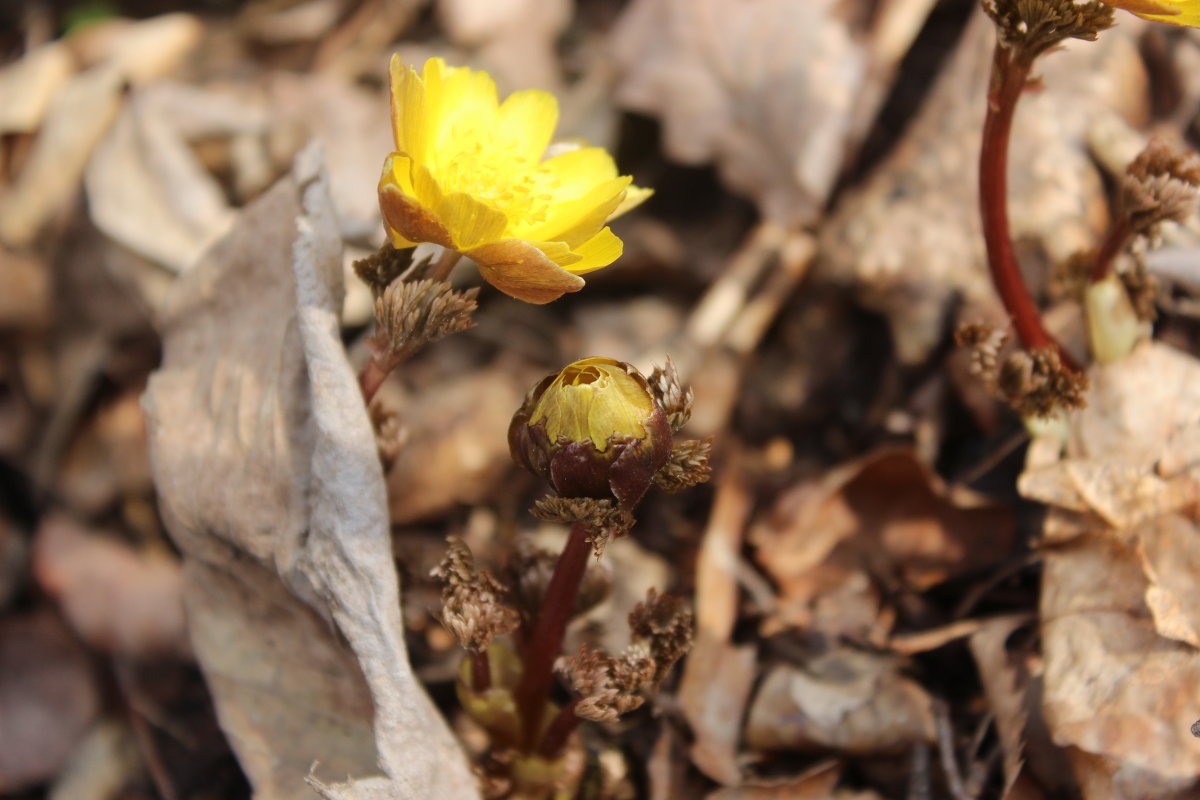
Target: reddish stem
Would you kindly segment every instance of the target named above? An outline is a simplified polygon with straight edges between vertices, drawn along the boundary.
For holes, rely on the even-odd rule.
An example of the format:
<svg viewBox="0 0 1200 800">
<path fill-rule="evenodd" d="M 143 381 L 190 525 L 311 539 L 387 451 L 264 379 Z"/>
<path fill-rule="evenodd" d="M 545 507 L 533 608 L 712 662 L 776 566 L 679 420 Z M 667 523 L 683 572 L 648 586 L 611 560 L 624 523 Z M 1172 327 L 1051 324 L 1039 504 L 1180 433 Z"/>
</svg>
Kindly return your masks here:
<svg viewBox="0 0 1200 800">
<path fill-rule="evenodd" d="M 545 594 L 544 600 L 523 658 L 523 672 L 515 693 L 516 706 L 522 723 L 523 745 L 528 753 L 535 745 L 548 699 L 553 685 L 553 664 L 560 654 L 567 625 L 572 615 L 592 546 L 587 540 L 588 526 L 581 521 L 572 525 L 566 545 L 557 563 Z"/>
<path fill-rule="evenodd" d="M 1024 347 L 1030 350 L 1054 348 L 1058 350 L 1064 364 L 1074 368 L 1074 363 L 1043 327 L 1038 310 L 1033 301 L 1018 264 L 1012 242 L 1007 211 L 1007 163 L 1012 124 L 1018 101 L 1028 82 L 1032 58 L 1015 53 L 1012 49 L 997 43 L 993 62 L 987 109 L 984 122 L 979 166 L 980 208 L 989 267 L 998 294 L 1012 318 L 1014 327 Z"/>
<path fill-rule="evenodd" d="M 373 398 L 389 374 L 391 370 L 382 366 L 373 355 L 364 367 L 359 376 L 359 382 L 365 404 L 369 406 Z"/>
<path fill-rule="evenodd" d="M 1116 257 L 1128 241 L 1132 231 L 1127 214 L 1122 214 L 1113 220 L 1099 249 L 1091 273 L 1091 283 L 1101 282 L 1111 274 Z"/>
<path fill-rule="evenodd" d="M 472 690 L 477 693 L 482 693 L 491 688 L 492 683 L 490 661 L 486 651 L 476 651 L 470 651 L 471 663 Z"/>
<path fill-rule="evenodd" d="M 548 726 L 537 749 L 537 755 L 548 760 L 554 760 L 560 755 L 571 735 L 578 726 L 580 719 L 575 712 L 579 699 L 573 697 L 567 704 L 562 707 Z"/>
</svg>

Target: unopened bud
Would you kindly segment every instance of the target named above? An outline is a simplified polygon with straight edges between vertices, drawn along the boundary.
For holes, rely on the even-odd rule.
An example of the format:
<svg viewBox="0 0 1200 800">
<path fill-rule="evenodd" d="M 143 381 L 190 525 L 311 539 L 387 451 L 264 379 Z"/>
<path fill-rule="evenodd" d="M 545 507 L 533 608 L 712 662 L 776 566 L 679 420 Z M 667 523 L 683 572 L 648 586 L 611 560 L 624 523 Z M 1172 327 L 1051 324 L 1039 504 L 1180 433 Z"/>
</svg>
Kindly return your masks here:
<svg viewBox="0 0 1200 800">
<path fill-rule="evenodd" d="M 549 375 L 533 388 L 513 419 L 509 431 L 510 450 L 515 461 L 550 482 L 561 497 L 615 498 L 623 508 L 630 509 L 638 502 L 671 453 L 672 435 L 668 417 L 645 377 L 631 365 L 608 358 L 596 357 L 574 362 L 555 374 Z"/>
</svg>

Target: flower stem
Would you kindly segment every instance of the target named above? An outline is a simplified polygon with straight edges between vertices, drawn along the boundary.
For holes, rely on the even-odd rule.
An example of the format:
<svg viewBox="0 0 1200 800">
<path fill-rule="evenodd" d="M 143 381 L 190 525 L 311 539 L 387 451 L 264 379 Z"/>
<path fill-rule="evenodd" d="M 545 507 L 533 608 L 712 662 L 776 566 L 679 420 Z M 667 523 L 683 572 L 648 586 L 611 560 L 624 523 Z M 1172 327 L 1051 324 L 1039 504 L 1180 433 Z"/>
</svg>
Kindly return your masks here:
<svg viewBox="0 0 1200 800">
<path fill-rule="evenodd" d="M 369 406 L 373 398 L 386 378 L 394 369 L 414 354 L 415 348 L 389 353 L 380 349 L 384 344 L 374 344 L 371 357 L 359 375 L 359 382 L 365 403 Z M 462 257 L 456 250 L 444 249 L 434 261 L 426 261 L 409 269 L 397 280 L 410 281 L 425 279 L 443 281 Z"/>
<path fill-rule="evenodd" d="M 1126 244 L 1132 232 L 1127 215 L 1122 214 L 1113 220 L 1097 253 L 1091 273 L 1090 279 L 1091 283 L 1098 283 L 1108 277 L 1112 272 L 1116 257 Z"/>
<path fill-rule="evenodd" d="M 359 382 L 365 404 L 369 406 L 373 398 L 389 374 L 391 370 L 383 366 L 373 355 L 368 361 L 359 375 Z"/>
<path fill-rule="evenodd" d="M 1074 363 L 1044 328 L 1017 261 L 1011 237 L 1007 208 L 1007 165 L 1011 131 L 1015 109 L 1028 82 L 1033 58 L 998 42 L 993 61 L 982 139 L 979 167 L 980 209 L 989 267 L 997 292 L 1009 314 L 1022 345 L 1028 350 L 1057 349 L 1064 364 L 1076 369 Z"/>
<path fill-rule="evenodd" d="M 578 726 L 580 719 L 575 710 L 579 702 L 578 698 L 573 698 L 560 709 L 548 726 L 537 749 L 537 755 L 548 760 L 556 759 L 561 753 L 571 735 Z"/>
<path fill-rule="evenodd" d="M 470 650 L 471 666 L 472 690 L 477 693 L 482 693 L 490 689 L 492 684 L 490 663 L 487 651 L 478 651 Z"/>
<path fill-rule="evenodd" d="M 546 706 L 553 684 L 553 664 L 560 654 L 567 625 L 572 615 L 582 580 L 592 548 L 587 539 L 588 527 L 585 522 L 575 522 L 572 526 L 568 539 L 547 588 L 542 606 L 523 656 L 523 672 L 515 693 L 518 714 L 522 722 L 523 744 L 527 752 L 533 749 L 542 724 Z"/>
</svg>

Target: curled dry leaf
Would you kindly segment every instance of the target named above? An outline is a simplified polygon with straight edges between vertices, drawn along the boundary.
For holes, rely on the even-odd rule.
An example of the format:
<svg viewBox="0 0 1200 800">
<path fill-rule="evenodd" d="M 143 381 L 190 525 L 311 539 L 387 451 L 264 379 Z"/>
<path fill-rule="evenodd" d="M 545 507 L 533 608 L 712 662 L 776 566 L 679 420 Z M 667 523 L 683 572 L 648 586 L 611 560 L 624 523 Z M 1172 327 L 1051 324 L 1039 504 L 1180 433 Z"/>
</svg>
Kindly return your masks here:
<svg viewBox="0 0 1200 800">
<path fill-rule="evenodd" d="M 1013 530 L 1011 513 L 1007 508 L 989 507 L 969 492 L 950 489 L 908 449 L 885 449 L 832 471 L 818 480 L 799 483 L 781 496 L 774 509 L 754 524 L 749 537 L 757 549 L 757 559 L 780 586 L 780 605 L 767 626 L 772 630 L 787 627 L 816 628 L 826 633 L 865 637 L 879 632 L 881 603 L 872 575 L 896 575 L 910 588 L 920 591 L 963 571 L 998 561 L 1008 553 Z"/>
<path fill-rule="evenodd" d="M 760 750 L 833 750 L 857 754 L 900 752 L 917 742 L 933 742 L 935 734 L 931 699 L 920 685 L 899 673 L 900 662 L 893 657 L 840 648 L 813 658 L 802 666 L 781 665 L 769 670 L 750 707 L 745 733 L 746 746 Z"/>
<path fill-rule="evenodd" d="M 33 546 L 34 571 L 40 586 L 59 602 L 65 616 L 80 637 L 94 647 L 138 659 L 164 655 L 186 656 L 190 652 L 183 619 L 182 582 L 178 561 L 164 551 L 140 551 L 112 537 L 93 532 L 66 517 L 54 516 L 43 519 Z"/>
<path fill-rule="evenodd" d="M 956 50 L 906 135 L 862 187 L 844 195 L 822 233 L 823 268 L 830 277 L 855 286 L 864 302 L 888 316 L 898 356 L 907 364 L 923 361 L 943 336 L 945 311 L 956 298 L 987 307 L 996 302 L 987 269 L 976 205 L 979 146 L 995 28 L 978 8 Z M 1032 243 L 1028 253 L 1041 255 L 1041 270 L 1096 242 L 1107 219 L 1101 179 L 1086 150 L 1087 133 L 1097 120 L 1116 113 L 1132 119 L 1144 114 L 1145 75 L 1131 30 L 1138 25 L 1123 23 L 1093 42 L 1070 41 L 1037 63 L 1044 88 L 1024 96 L 1014 122 L 1012 152 L 1020 155 L 1022 168 L 1012 170 L 1009 209 L 1015 239 Z"/>
<path fill-rule="evenodd" d="M 216 179 L 206 171 L 188 145 L 188 127 L 207 135 L 216 134 L 211 125 L 197 126 L 195 119 L 214 116 L 213 106 L 221 102 L 197 90 L 170 84 L 160 84 L 133 92 L 112 129 L 98 147 L 84 174 L 91 218 L 104 234 L 148 259 L 177 272 L 186 269 L 231 223 L 233 214 Z M 244 110 L 235 117 L 229 113 L 226 123 L 237 128 L 251 127 L 255 115 Z"/>
<path fill-rule="evenodd" d="M 1193 444 L 1200 421 L 1197 402 L 1200 361 L 1160 343 L 1144 343 L 1119 362 L 1092 369 L 1088 407 L 1072 415 L 1065 455 L 1054 461 L 1054 450 L 1030 448 L 1037 457 L 1017 484 L 1025 495 L 1051 503 L 1045 536 L 1056 544 L 1047 550 L 1041 601 L 1046 721 L 1056 744 L 1068 747 L 1086 798 L 1134 796 L 1148 800 L 1171 798 L 1200 786 L 1200 754 L 1189 731 L 1200 703 L 1200 620 L 1195 593 L 1195 571 L 1200 563 L 1200 528 L 1196 515 L 1197 475 Z"/>
<path fill-rule="evenodd" d="M 477 791 L 459 747 L 418 682 L 407 660 L 396 577 L 392 562 L 384 485 L 371 426 L 340 339 L 338 316 L 342 298 L 340 240 L 316 146 L 300 155 L 293 172 L 242 212 L 232 230 L 180 280 L 164 312 L 164 366 L 152 376 L 145 400 L 155 480 L 168 530 L 184 554 L 184 593 L 196 655 L 213 691 L 219 717 L 260 798 L 309 796 L 304 781 L 315 761 L 323 773 L 351 777 L 348 783 L 322 789 L 329 797 L 474 798 Z"/>
</svg>

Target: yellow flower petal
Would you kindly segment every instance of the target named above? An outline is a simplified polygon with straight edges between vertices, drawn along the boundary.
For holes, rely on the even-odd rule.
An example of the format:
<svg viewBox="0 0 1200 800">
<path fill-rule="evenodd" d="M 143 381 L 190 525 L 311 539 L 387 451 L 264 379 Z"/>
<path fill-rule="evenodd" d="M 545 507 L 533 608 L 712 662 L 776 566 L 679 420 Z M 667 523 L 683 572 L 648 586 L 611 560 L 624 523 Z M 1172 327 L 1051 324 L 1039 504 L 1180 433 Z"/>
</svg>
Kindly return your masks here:
<svg viewBox="0 0 1200 800">
<path fill-rule="evenodd" d="M 488 243 L 469 251 L 465 254 L 474 260 L 484 278 L 498 289 L 516 298 L 535 304 L 544 304 L 557 299 L 565 293 L 579 291 L 585 284 L 584 280 L 564 269 L 531 243 L 516 238 Z"/>
<path fill-rule="evenodd" d="M 623 242 L 606 226 L 587 241 L 573 250 L 575 254 L 581 256 L 580 261 L 564 266 L 571 272 L 578 275 L 584 274 L 609 265 L 618 259 L 623 251 Z"/>
<path fill-rule="evenodd" d="M 1180 8 L 1173 3 L 1162 0 L 1104 0 L 1108 5 L 1126 10 L 1139 15 L 1176 15 L 1180 13 Z"/>
<path fill-rule="evenodd" d="M 507 221 L 504 214 L 464 193 L 456 192 L 445 196 L 437 208 L 437 217 L 450 232 L 456 249 L 466 251 L 488 242 L 498 240 L 504 233 Z"/>
<path fill-rule="evenodd" d="M 1129 11 L 1148 20 L 1184 27 L 1200 28 L 1200 0 L 1178 0 L 1171 2 L 1164 0 L 1105 0 L 1109 5 Z"/>
<path fill-rule="evenodd" d="M 379 188 L 379 197 L 381 212 L 393 244 L 396 248 L 403 248 L 422 242 L 431 242 L 447 247 L 454 247 L 449 231 L 430 211 L 410 197 L 402 193 L 394 184 L 384 181 Z"/>
<path fill-rule="evenodd" d="M 502 147 L 509 148 L 515 160 L 519 159 L 522 164 L 533 165 L 540 161 L 553 136 L 557 124 L 559 112 L 557 100 L 551 93 L 539 90 L 525 90 L 512 93 L 500 106 L 497 121 L 496 131 Z"/>
<path fill-rule="evenodd" d="M 526 227 L 514 227 L 514 232 L 522 238 L 547 241 L 562 241 L 573 247 L 591 237 L 606 222 L 621 203 L 625 191 L 631 180 L 628 175 L 606 181 L 594 187 L 578 198 L 558 203 L 547 220 L 537 225 Z"/>
<path fill-rule="evenodd" d="M 621 202 L 618 206 L 611 214 L 608 219 L 610 221 L 630 211 L 639 206 L 654 194 L 654 190 L 646 188 L 630 185 L 627 190 Z"/>
<path fill-rule="evenodd" d="M 542 395 L 529 416 L 530 426 L 546 419 L 546 433 L 552 443 L 562 437 L 574 441 L 590 440 L 599 452 L 604 452 L 612 435 L 641 438 L 646 436 L 645 423 L 654 410 L 654 401 L 645 385 L 630 375 L 621 363 L 608 358 L 594 357 L 577 361 L 563 369 Z"/>
<path fill-rule="evenodd" d="M 567 199 L 578 195 L 598 183 L 617 178 L 619 174 L 610 155 L 601 148 L 588 147 L 571 150 L 544 161 L 541 167 L 554 175 L 558 183 L 556 194 Z"/>
</svg>

